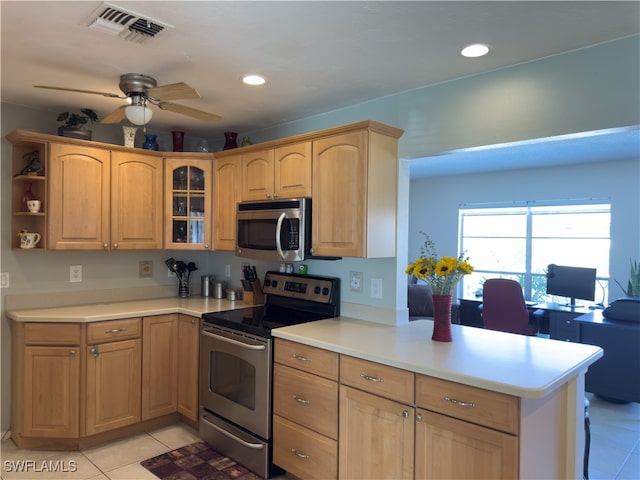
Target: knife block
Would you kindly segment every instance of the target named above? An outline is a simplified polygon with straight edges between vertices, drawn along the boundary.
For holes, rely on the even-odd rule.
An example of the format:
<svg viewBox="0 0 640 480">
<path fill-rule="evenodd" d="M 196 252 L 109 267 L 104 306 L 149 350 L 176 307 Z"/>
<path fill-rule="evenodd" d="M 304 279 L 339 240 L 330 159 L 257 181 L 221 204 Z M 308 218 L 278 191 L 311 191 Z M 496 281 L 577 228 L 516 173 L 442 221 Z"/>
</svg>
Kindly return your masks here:
<svg viewBox="0 0 640 480">
<path fill-rule="evenodd" d="M 264 293 L 262 289 L 261 284 L 259 280 L 255 280 L 251 282 L 252 287 L 252 291 L 244 291 L 243 294 L 244 295 L 243 299 L 245 304 L 253 305 L 264 304 Z"/>
</svg>

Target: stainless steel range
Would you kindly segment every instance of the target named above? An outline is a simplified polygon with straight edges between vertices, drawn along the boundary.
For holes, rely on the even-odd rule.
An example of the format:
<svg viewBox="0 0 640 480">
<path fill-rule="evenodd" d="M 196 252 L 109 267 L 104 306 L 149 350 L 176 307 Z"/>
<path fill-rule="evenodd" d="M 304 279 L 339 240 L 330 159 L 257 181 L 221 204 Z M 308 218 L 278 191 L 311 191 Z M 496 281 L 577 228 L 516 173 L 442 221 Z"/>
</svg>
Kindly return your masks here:
<svg viewBox="0 0 640 480">
<path fill-rule="evenodd" d="M 264 478 L 268 478 L 279 472 L 272 462 L 272 450 L 271 446 L 273 341 L 271 329 L 338 316 L 340 308 L 340 278 L 292 274 L 269 271 L 265 276 L 263 289 L 266 295 L 265 305 L 233 310 L 204 314 L 200 340 L 200 417 L 199 426 L 202 437 L 218 451 L 234 459 Z"/>
</svg>

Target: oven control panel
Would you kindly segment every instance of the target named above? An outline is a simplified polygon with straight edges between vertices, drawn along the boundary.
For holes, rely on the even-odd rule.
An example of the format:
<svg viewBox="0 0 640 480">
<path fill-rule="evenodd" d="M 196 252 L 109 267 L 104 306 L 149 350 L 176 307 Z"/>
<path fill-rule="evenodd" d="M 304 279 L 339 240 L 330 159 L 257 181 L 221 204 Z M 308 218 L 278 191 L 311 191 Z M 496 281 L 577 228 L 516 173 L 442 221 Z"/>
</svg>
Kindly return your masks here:
<svg viewBox="0 0 640 480">
<path fill-rule="evenodd" d="M 323 303 L 330 303 L 335 301 L 336 295 L 339 295 L 340 282 L 340 278 L 314 276 L 308 275 L 290 274 L 271 271 L 266 272 L 263 290 L 267 294 L 275 295 L 292 298 L 296 298 Z"/>
</svg>

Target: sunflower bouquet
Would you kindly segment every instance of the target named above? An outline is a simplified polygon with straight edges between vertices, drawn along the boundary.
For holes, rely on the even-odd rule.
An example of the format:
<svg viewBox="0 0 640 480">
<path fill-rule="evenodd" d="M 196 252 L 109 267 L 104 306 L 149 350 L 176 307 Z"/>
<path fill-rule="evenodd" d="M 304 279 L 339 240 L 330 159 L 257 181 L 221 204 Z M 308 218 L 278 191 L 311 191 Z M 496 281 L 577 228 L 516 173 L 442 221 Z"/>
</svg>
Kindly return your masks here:
<svg viewBox="0 0 640 480">
<path fill-rule="evenodd" d="M 468 257 L 464 257 L 464 252 L 457 257 L 444 256 L 438 259 L 435 244 L 426 233 L 420 232 L 425 238 L 424 246 L 420 250 L 420 257 L 406 267 L 405 272 L 413 275 L 419 279 L 423 280 L 429 284 L 434 294 L 441 295 L 445 295 L 452 294 L 457 284 L 462 277 L 473 272 L 473 267 L 468 261 Z"/>
</svg>

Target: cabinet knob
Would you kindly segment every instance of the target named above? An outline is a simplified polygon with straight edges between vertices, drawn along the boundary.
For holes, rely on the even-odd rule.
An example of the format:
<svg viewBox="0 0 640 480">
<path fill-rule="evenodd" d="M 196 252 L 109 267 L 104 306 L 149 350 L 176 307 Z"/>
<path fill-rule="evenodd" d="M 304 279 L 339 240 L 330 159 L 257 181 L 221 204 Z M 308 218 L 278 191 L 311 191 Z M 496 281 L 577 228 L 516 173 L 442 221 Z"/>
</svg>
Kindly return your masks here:
<svg viewBox="0 0 640 480">
<path fill-rule="evenodd" d="M 114 249 L 118 249 L 118 243 L 115 243 L 114 245 Z"/>
<path fill-rule="evenodd" d="M 423 420 L 423 416 L 422 415 L 418 413 L 417 415 L 416 413 L 416 421 L 421 422 Z"/>
<path fill-rule="evenodd" d="M 403 410 L 402 415 L 404 419 L 405 417 L 405 419 L 409 417 L 409 412 L 407 410 Z"/>
<path fill-rule="evenodd" d="M 108 243 L 104 243 L 103 245 L 103 249 L 107 250 L 108 248 Z"/>
<path fill-rule="evenodd" d="M 75 356 L 76 352 L 76 350 L 71 350 L 69 353 L 71 357 Z"/>
<path fill-rule="evenodd" d="M 209 244 L 204 244 L 204 248 L 207 249 L 209 249 Z"/>
<path fill-rule="evenodd" d="M 99 350 L 97 345 L 91 348 L 90 353 L 95 357 L 97 357 L 99 354 Z"/>
<path fill-rule="evenodd" d="M 279 198 L 279 195 L 276 193 L 273 194 L 273 199 L 275 199 Z"/>
</svg>

